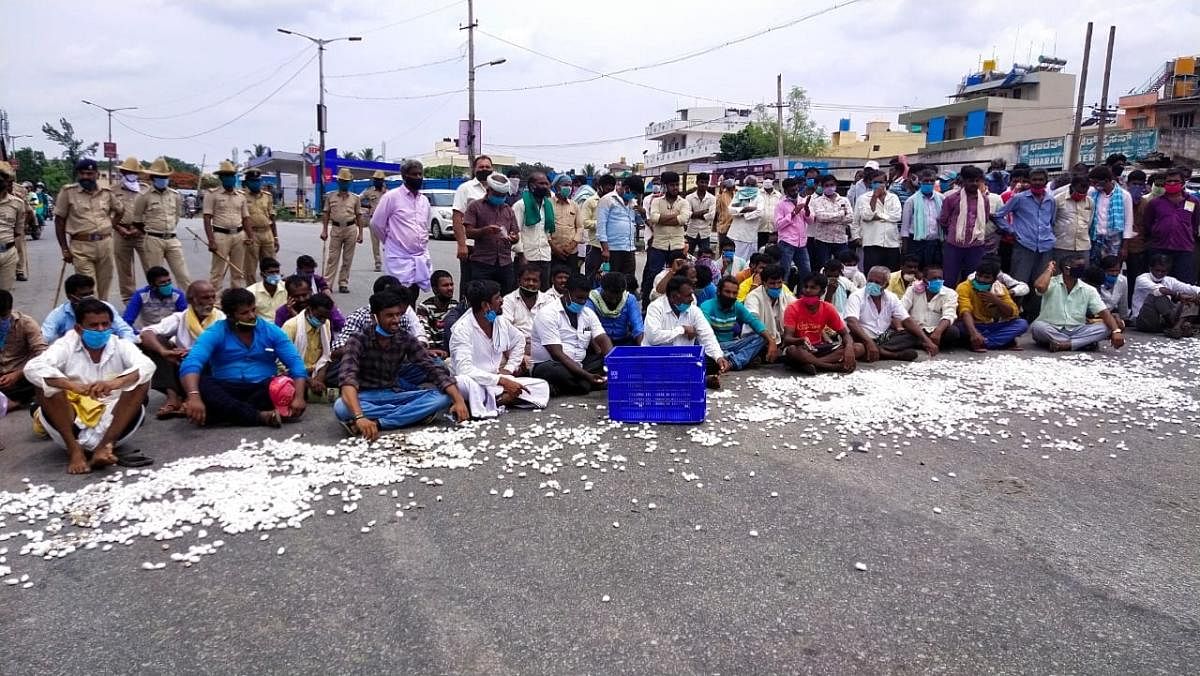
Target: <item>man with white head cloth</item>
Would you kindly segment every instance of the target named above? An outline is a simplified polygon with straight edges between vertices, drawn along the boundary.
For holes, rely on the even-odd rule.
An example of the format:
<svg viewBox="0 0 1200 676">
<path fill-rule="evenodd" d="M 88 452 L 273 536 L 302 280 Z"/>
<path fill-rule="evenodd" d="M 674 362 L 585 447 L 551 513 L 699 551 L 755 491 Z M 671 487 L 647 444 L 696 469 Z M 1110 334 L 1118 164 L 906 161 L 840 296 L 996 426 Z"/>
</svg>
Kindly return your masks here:
<svg viewBox="0 0 1200 676">
<path fill-rule="evenodd" d="M 485 179 L 486 195 L 469 203 L 463 215 L 462 222 L 466 237 L 475 240 L 468 258 L 471 280 L 491 280 L 498 284 L 503 294 L 507 294 L 516 288 L 513 266 L 512 248 L 520 233 L 512 207 L 506 203 L 512 187 L 504 174 L 492 173 Z"/>
</svg>

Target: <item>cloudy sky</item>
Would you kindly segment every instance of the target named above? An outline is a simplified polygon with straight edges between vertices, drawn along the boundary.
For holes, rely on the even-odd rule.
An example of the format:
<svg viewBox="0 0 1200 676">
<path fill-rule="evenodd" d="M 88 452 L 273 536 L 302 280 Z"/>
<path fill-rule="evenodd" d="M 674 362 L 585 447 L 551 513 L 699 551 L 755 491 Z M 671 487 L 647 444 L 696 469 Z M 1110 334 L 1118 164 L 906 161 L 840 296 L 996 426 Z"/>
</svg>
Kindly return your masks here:
<svg viewBox="0 0 1200 676">
<path fill-rule="evenodd" d="M 796 2 L 781 0 L 565 3 L 542 0 L 476 0 L 477 62 L 506 58 L 508 63 L 479 70 L 477 104 L 485 150 L 545 162 L 561 169 L 637 157 L 653 146 L 640 137 L 648 123 L 671 118 L 677 108 L 699 105 L 752 104 L 775 99 L 775 74 L 808 90 L 818 122 L 832 130 L 846 116 L 858 131 L 873 118 L 894 121 L 903 108 L 942 104 L 963 75 L 994 54 L 1003 66 L 1053 53 L 1068 60 L 1067 71 L 1079 73 L 1086 21 L 1096 21 L 1087 103 L 1098 103 L 1108 25 L 1118 24 L 1110 99 L 1144 82 L 1167 58 L 1195 51 L 1200 6 L 1173 1 L 1052 3 L 1030 12 L 1028 3 L 957 4 L 878 0 Z M 457 121 L 466 115 L 466 1 L 224 0 L 126 0 L 114 3 L 43 0 L 6 6 L 6 39 L 0 49 L 0 105 L 8 110 L 12 135 L 34 134 L 16 143 L 59 153 L 40 133 L 41 123 L 66 117 L 87 140 L 104 140 L 106 114 L 79 102 L 85 98 L 109 107 L 138 106 L 114 117 L 113 134 L 121 153 L 148 159 L 164 153 L 207 165 L 258 143 L 296 152 L 314 135 L 318 69 L 311 43 L 275 31 L 281 26 L 321 37 L 363 35 L 364 42 L 331 44 L 325 62 L 330 148 L 386 150 L 389 159 L 426 153 L 437 139 L 457 134 Z M 736 44 L 722 45 L 773 27 L 778 29 Z M 620 70 L 626 82 L 596 76 Z M 590 80 L 546 89 L 529 86 Z"/>
</svg>

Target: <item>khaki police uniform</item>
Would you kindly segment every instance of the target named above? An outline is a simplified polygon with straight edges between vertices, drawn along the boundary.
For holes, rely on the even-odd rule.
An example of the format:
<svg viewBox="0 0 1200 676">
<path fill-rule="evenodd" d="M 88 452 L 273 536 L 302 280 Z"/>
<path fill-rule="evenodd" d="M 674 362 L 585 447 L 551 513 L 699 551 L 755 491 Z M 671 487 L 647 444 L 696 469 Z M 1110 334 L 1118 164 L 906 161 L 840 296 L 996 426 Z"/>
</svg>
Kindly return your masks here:
<svg viewBox="0 0 1200 676">
<path fill-rule="evenodd" d="M 266 191 L 254 192 L 246 190 L 245 195 L 248 207 L 250 232 L 247 233 L 243 270 L 247 285 L 256 283 L 259 264 L 262 259 L 273 257 L 277 251 L 274 221 L 274 202 L 271 194 Z"/>
<path fill-rule="evenodd" d="M 245 286 L 243 275 L 233 269 L 220 256 L 237 265 L 244 263 L 245 253 L 245 238 L 241 231 L 244 221 L 250 214 L 244 194 L 236 190 L 226 191 L 223 187 L 209 190 L 204 199 L 203 215 L 211 218 L 211 224 L 216 251 L 212 256 L 210 272 L 210 280 L 216 289 L 221 290 L 227 269 L 229 271 L 231 288 L 240 288 Z"/>
<path fill-rule="evenodd" d="M 15 274 L 19 277 L 25 278 L 27 274 L 26 235 L 28 230 L 31 215 L 21 222 L 20 235 L 15 238 L 15 249 L 17 257 L 17 261 Z M 13 183 L 11 189 L 11 194 L 23 200 L 28 206 L 28 191 L 21 185 Z M 13 178 L 15 181 L 15 174 Z"/>
<path fill-rule="evenodd" d="M 15 283 L 18 265 L 18 242 L 25 238 L 25 226 L 28 218 L 29 206 L 25 198 L 9 192 L 0 196 L 0 289 L 12 292 Z"/>
<path fill-rule="evenodd" d="M 66 243 L 76 273 L 92 277 L 96 283 L 95 292 L 98 299 L 107 301 L 111 288 L 114 272 L 113 245 L 113 222 L 119 222 L 123 214 L 121 203 L 109 188 L 98 186 L 95 191 L 87 192 L 76 183 L 63 186 L 55 202 L 54 216 L 65 220 Z"/>
<path fill-rule="evenodd" d="M 114 259 L 116 270 L 119 293 L 123 303 L 127 304 L 138 287 L 138 282 L 133 266 L 135 253 L 140 261 L 143 277 L 150 266 L 146 261 L 145 235 L 135 227 L 134 214 L 134 201 L 147 190 L 143 184 L 139 192 L 129 191 L 122 185 L 114 189 L 113 193 L 122 206 L 123 214 L 120 225 L 135 230 L 131 236 L 114 231 L 113 242 Z"/>
<path fill-rule="evenodd" d="M 360 194 L 360 204 L 365 213 L 364 220 L 364 226 L 368 228 L 370 232 L 371 243 L 374 260 L 375 271 L 381 271 L 382 265 L 380 242 L 373 229 L 370 229 L 370 221 L 374 214 L 380 200 L 388 189 L 379 190 L 372 186 Z"/>
<path fill-rule="evenodd" d="M 138 195 L 133 207 L 133 221 L 145 234 L 143 262 L 147 268 L 166 264 L 169 268 L 174 282 L 178 288 L 186 290 L 191 282 L 177 228 L 182 202 L 180 195 L 175 189 L 167 188 L 161 191 L 152 188 Z"/>
<path fill-rule="evenodd" d="M 328 222 L 328 254 L 325 263 L 324 276 L 331 281 L 336 277 L 339 290 L 343 287 L 348 287 L 351 269 L 355 251 L 360 235 L 360 223 L 361 209 L 359 196 L 351 192 L 334 191 L 326 194 L 323 205 L 323 212 Z"/>
</svg>

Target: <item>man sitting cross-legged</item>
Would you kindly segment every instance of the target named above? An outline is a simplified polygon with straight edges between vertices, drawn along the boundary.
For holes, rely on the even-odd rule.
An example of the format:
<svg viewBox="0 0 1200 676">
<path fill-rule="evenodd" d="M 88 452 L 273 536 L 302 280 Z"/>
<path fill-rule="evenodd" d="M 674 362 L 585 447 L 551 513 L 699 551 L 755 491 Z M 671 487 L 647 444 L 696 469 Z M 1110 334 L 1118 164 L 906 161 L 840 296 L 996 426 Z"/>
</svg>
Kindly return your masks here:
<svg viewBox="0 0 1200 676">
<path fill-rule="evenodd" d="M 328 379 L 327 372 L 332 356 L 331 342 L 332 338 L 331 314 L 334 308 L 333 299 L 329 296 L 322 293 L 309 297 L 306 307 L 295 316 L 285 322 L 282 328 L 283 332 L 292 342 L 301 356 L 309 375 L 307 397 L 312 401 L 319 401 L 325 396 Z"/>
<path fill-rule="evenodd" d="M 334 413 L 348 432 L 370 441 L 377 439 L 381 430 L 391 430 L 434 419 L 448 408 L 459 423 L 471 417 L 468 408 L 452 377 L 443 365 L 436 362 L 425 346 L 403 328 L 401 322 L 407 308 L 407 299 L 394 292 L 384 291 L 370 296 L 371 321 L 346 341 L 339 368 L 340 398 L 334 403 Z M 435 389 L 424 389 L 421 382 L 431 382 Z"/>
<path fill-rule="evenodd" d="M 1000 274 L 1000 264 L 997 258 L 983 259 L 978 266 L 974 278 L 962 282 L 957 287 L 960 333 L 966 336 L 973 352 L 1016 347 L 1016 339 L 1028 329 L 1027 321 L 1019 317 L 1019 309 L 1008 288 L 997 279 Z"/>
<path fill-rule="evenodd" d="M 305 393 L 308 374 L 297 350 L 280 328 L 258 317 L 254 294 L 243 288 L 226 289 L 221 296 L 221 308 L 226 318 L 216 323 L 198 337 L 180 366 L 180 379 L 187 396 L 183 409 L 194 424 L 202 426 L 213 421 L 245 426 L 261 425 L 279 428 L 283 421 L 297 419 L 306 409 Z M 288 377 L 277 375 L 277 362 L 282 362 Z"/>
<path fill-rule="evenodd" d="M 603 373 L 605 356 L 612 350 L 612 343 L 595 313 L 586 305 L 592 286 L 582 274 L 574 274 L 568 279 L 566 296 L 542 306 L 533 318 L 532 331 L 532 376 L 549 382 L 553 396 L 586 394 L 606 383 Z"/>
<path fill-rule="evenodd" d="M 957 344 L 960 339 L 960 332 L 956 326 L 958 301 L 958 295 L 955 290 L 945 285 L 944 274 L 940 263 L 930 263 L 924 268 L 923 278 L 910 284 L 903 294 L 901 300 L 902 304 L 922 329 L 942 350 Z"/>
<path fill-rule="evenodd" d="M 738 283 L 734 277 L 726 276 L 720 280 L 716 297 L 700 304 L 700 308 L 718 341 L 733 370 L 739 371 L 747 367 L 754 358 L 765 352 L 765 362 L 774 363 L 779 353 L 775 340 L 768 334 L 765 325 L 737 299 Z M 735 340 L 733 331 L 738 323 L 750 331 Z"/>
<path fill-rule="evenodd" d="M 37 408 L 35 416 L 52 440 L 67 451 L 69 473 L 78 474 L 118 462 L 140 467 L 153 461 L 132 453 L 123 458 L 113 452 L 140 427 L 144 419 L 146 398 L 155 367 L 133 342 L 115 337 L 112 329 L 114 314 L 107 304 L 92 297 L 78 301 L 74 309 L 75 327 L 26 364 L 24 375 L 36 389 Z"/>
<path fill-rule="evenodd" d="M 465 395 L 473 418 L 494 417 L 506 406 L 545 408 L 549 399 L 549 385 L 544 380 L 514 376 L 522 363 L 526 341 L 524 335 L 500 313 L 502 305 L 501 287 L 493 280 L 475 280 L 467 284 L 465 296 L 471 312 L 453 326 L 450 338 L 450 355 L 459 390 Z"/>
<path fill-rule="evenodd" d="M 1103 339 L 1109 338 L 1113 347 L 1118 349 L 1124 345 L 1123 331 L 1102 301 L 1097 290 L 1080 279 L 1087 269 L 1088 259 L 1085 251 L 1063 257 L 1061 267 L 1052 260 L 1034 283 L 1034 290 L 1042 299 L 1039 316 L 1030 326 L 1031 335 L 1036 342 L 1053 352 L 1092 349 Z M 1103 323 L 1088 323 L 1088 314 L 1101 317 Z"/>
<path fill-rule="evenodd" d="M 846 304 L 845 319 L 855 340 L 863 345 L 865 351 L 864 358 L 869 363 L 884 359 L 912 361 L 918 357 L 915 347 L 921 346 L 931 357 L 938 355 L 939 348 L 912 319 L 895 294 L 886 290 L 890 270 L 883 266 L 874 266 L 868 273 L 866 286 L 852 293 Z"/>
<path fill-rule="evenodd" d="M 864 346 L 854 341 L 847 326 L 838 313 L 834 305 L 822 299 L 826 285 L 831 282 L 825 273 L 815 272 L 805 276 L 801 283 L 801 296 L 789 306 L 784 318 L 784 350 L 782 360 L 785 366 L 814 376 L 818 371 L 837 371 L 849 373 L 855 370 L 857 358 L 864 357 L 865 351 Z"/>
<path fill-rule="evenodd" d="M 183 409 L 183 399 L 184 391 L 179 379 L 179 366 L 200 334 L 218 321 L 224 319 L 224 315 L 216 306 L 216 290 L 208 279 L 194 281 L 187 289 L 188 308 L 167 316 L 157 323 L 143 329 L 141 335 L 141 348 L 154 363 L 156 368 L 151 388 L 166 395 L 166 401 L 155 414 L 159 420 L 185 416 Z"/>
<path fill-rule="evenodd" d="M 600 278 L 600 288 L 591 290 L 587 306 L 596 313 L 607 334 L 615 346 L 624 345 L 639 345 L 643 339 L 644 329 L 640 306 L 634 293 L 628 291 L 628 285 L 625 276 L 617 272 L 607 272 Z"/>
<path fill-rule="evenodd" d="M 714 390 L 720 387 L 719 375 L 729 371 L 731 366 L 703 312 L 692 302 L 693 288 L 689 279 L 682 275 L 677 275 L 668 282 L 665 295 L 650 303 L 645 322 L 645 345 L 702 345 L 705 356 L 707 378 L 706 385 Z"/>
</svg>

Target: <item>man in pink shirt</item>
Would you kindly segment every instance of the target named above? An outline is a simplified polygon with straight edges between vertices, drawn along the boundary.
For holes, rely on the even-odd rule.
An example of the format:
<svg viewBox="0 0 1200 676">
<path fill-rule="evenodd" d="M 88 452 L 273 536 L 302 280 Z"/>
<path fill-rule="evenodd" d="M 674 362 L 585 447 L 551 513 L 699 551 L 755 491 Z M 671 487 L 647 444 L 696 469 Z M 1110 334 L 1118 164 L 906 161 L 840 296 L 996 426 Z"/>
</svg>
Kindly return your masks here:
<svg viewBox="0 0 1200 676">
<path fill-rule="evenodd" d="M 431 261 L 428 250 L 430 211 L 429 199 L 421 193 L 423 182 L 423 165 L 415 160 L 408 160 L 400 167 L 404 185 L 390 190 L 381 197 L 370 224 L 383 247 L 384 271 L 406 286 L 417 285 L 425 291 L 430 291 Z"/>
<path fill-rule="evenodd" d="M 785 197 L 775 208 L 774 221 L 778 245 L 782 252 L 780 264 L 785 273 L 785 277 L 790 280 L 791 268 L 794 263 L 798 271 L 798 279 L 804 279 L 811 270 L 810 258 L 807 250 L 808 204 L 812 194 L 800 199 L 800 192 L 803 182 L 795 178 L 788 178 L 783 181 L 783 190 Z"/>
</svg>

